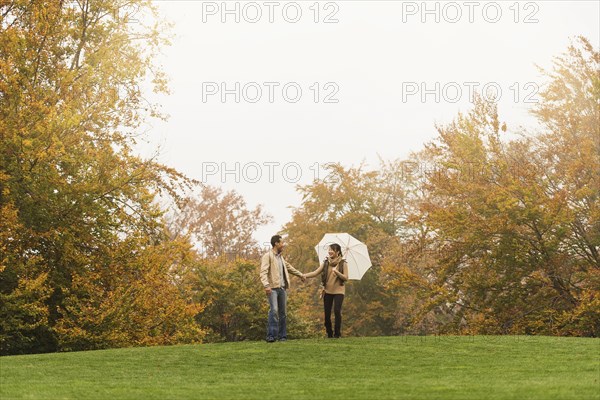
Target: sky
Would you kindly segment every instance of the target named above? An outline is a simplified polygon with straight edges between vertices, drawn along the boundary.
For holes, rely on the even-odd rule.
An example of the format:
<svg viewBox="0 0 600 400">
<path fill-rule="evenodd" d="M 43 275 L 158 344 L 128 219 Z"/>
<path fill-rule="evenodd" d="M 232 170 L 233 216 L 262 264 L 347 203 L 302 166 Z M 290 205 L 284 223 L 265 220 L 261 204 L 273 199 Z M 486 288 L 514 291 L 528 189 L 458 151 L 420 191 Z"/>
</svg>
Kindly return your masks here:
<svg viewBox="0 0 600 400">
<path fill-rule="evenodd" d="M 461 112 L 468 112 L 473 91 L 496 97 L 501 121 L 507 121 L 507 136 L 523 130 L 536 131 L 535 121 L 528 113 L 547 81 L 535 65 L 550 69 L 553 58 L 566 50 L 570 39 L 583 34 L 598 48 L 600 39 L 600 1 L 329 1 L 232 1 L 154 0 L 162 18 L 171 23 L 172 44 L 155 60 L 169 76 L 170 96 L 147 94 L 170 116 L 167 122 L 150 121 L 146 140 L 137 150 L 146 157 L 160 149 L 160 161 L 204 183 L 240 193 L 251 209 L 260 203 L 273 218 L 273 224 L 259 228 L 254 237 L 263 244 L 291 219 L 292 209 L 302 203 L 297 187 L 325 177 L 324 164 L 336 161 L 347 167 L 365 163 L 367 168 L 376 168 L 380 160 L 404 159 L 436 136 L 435 124 L 447 124 Z"/>
</svg>

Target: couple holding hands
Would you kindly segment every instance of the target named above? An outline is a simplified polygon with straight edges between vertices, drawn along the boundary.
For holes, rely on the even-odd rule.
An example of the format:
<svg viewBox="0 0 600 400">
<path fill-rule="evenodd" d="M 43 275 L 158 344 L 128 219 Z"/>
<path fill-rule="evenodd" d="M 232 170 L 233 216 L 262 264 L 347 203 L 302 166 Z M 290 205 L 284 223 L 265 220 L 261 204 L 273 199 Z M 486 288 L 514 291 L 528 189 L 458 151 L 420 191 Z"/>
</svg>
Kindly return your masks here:
<svg viewBox="0 0 600 400">
<path fill-rule="evenodd" d="M 343 259 L 340 245 L 335 243 L 329 245 L 327 258 L 315 271 L 304 274 L 293 267 L 283 259 L 282 252 L 285 245 L 283 238 L 278 234 L 271 238 L 272 249 L 263 255 L 261 261 L 260 278 L 268 298 L 269 308 L 266 341 L 270 343 L 277 341 L 287 341 L 286 322 L 286 314 L 287 290 L 289 286 L 289 274 L 295 275 L 301 278 L 303 282 L 307 279 L 321 275 L 321 297 L 324 303 L 325 326 L 328 338 L 339 338 L 341 334 L 341 312 L 345 291 L 345 283 L 348 279 L 348 273 L 347 262 Z M 331 314 L 333 306 L 335 321 L 334 329 L 332 329 Z"/>
</svg>

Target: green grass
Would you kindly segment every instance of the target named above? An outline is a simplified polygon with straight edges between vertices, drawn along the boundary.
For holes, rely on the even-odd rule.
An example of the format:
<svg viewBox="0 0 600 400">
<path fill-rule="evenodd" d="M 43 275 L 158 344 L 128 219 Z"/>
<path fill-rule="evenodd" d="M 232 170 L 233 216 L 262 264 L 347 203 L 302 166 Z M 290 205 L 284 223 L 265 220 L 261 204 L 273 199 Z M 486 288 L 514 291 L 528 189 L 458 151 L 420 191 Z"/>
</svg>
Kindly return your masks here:
<svg viewBox="0 0 600 400">
<path fill-rule="evenodd" d="M 283 343 L 250 342 L 128 349 L 4 357 L 0 358 L 1 381 L 0 399 L 218 399 L 527 399 L 600 399 L 600 339 L 510 336 L 500 337 L 431 337 L 414 337 L 344 338 L 339 340 L 294 340 Z"/>
</svg>

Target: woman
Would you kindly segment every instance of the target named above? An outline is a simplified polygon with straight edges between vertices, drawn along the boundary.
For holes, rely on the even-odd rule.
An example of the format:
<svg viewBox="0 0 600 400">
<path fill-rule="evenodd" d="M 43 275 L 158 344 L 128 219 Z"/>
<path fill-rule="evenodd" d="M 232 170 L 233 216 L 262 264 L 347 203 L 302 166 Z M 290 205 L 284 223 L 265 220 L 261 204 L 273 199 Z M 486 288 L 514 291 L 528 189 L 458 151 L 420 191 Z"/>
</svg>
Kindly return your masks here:
<svg viewBox="0 0 600 400">
<path fill-rule="evenodd" d="M 328 338 L 341 338 L 341 327 L 342 317 L 341 313 L 342 305 L 345 293 L 345 283 L 348 279 L 348 266 L 346 261 L 342 257 L 341 248 L 339 244 L 335 243 L 329 246 L 328 256 L 318 269 L 312 272 L 305 274 L 305 277 L 310 278 L 321 274 L 321 296 L 324 302 L 324 306 L 325 326 Z M 335 328 L 332 330 L 331 316 L 332 306 L 333 306 L 335 318 Z"/>
</svg>

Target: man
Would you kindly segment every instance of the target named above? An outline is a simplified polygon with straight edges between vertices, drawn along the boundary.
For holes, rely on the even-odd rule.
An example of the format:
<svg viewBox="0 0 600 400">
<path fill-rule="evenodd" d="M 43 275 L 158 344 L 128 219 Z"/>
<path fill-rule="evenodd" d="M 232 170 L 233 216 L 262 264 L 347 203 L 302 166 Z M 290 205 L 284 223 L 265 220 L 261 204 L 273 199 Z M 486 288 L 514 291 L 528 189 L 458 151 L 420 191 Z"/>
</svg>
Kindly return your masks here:
<svg viewBox="0 0 600 400">
<path fill-rule="evenodd" d="M 272 250 L 269 251 L 262 256 L 261 263 L 260 278 L 269 302 L 269 309 L 266 341 L 269 343 L 275 342 L 276 338 L 282 341 L 287 341 L 286 322 L 286 307 L 287 295 L 286 291 L 289 287 L 289 276 L 288 272 L 301 278 L 303 282 L 306 280 L 305 276 L 299 271 L 293 267 L 283 259 L 282 253 L 285 243 L 280 235 L 274 235 L 271 239 Z"/>
</svg>

